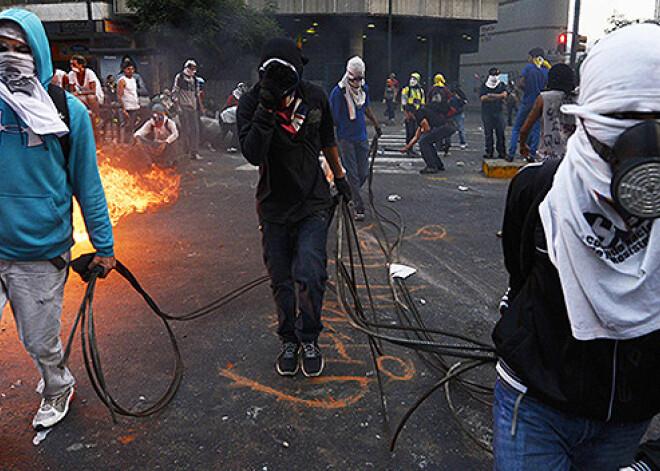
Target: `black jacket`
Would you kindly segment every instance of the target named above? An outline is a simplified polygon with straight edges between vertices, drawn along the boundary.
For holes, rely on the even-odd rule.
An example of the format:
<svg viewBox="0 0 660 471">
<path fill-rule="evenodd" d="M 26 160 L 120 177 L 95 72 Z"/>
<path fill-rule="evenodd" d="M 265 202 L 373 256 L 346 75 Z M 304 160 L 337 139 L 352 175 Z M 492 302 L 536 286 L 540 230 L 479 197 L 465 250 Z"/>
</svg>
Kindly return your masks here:
<svg viewBox="0 0 660 471">
<path fill-rule="evenodd" d="M 332 202 L 328 183 L 319 163 L 319 156 L 321 149 L 336 145 L 332 117 L 327 97 L 320 88 L 303 80 L 296 91 L 296 96 L 302 98 L 307 108 L 306 119 L 297 134 L 293 136 L 282 128 L 279 116 L 269 112 L 258 103 L 259 84 L 255 85 L 251 90 L 243 94 L 239 102 L 237 113 L 237 126 L 242 153 L 249 162 L 259 166 L 260 174 L 256 195 L 257 201 L 257 211 L 261 219 L 277 223 L 296 223 L 316 211 L 331 208 Z"/>
<path fill-rule="evenodd" d="M 572 336 L 558 272 L 547 256 L 545 237 L 537 208 L 550 187 L 559 161 L 550 161 L 546 164 L 526 167 L 512 180 L 507 197 L 503 228 L 503 245 L 505 264 L 510 275 L 511 290 L 509 307 L 494 329 L 493 338 L 499 355 L 528 388 L 531 396 L 572 415 L 599 420 L 611 420 L 615 422 L 636 422 L 649 419 L 660 411 L 660 331 L 630 340 L 616 340 L 600 339 L 579 342 Z"/>
</svg>

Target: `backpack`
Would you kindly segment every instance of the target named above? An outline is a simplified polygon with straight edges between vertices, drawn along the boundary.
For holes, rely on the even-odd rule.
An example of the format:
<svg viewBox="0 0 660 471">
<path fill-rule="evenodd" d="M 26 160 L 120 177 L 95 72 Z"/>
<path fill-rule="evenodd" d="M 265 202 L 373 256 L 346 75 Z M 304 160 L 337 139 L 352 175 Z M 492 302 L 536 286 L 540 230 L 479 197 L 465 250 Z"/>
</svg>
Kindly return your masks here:
<svg viewBox="0 0 660 471">
<path fill-rule="evenodd" d="M 70 127 L 70 117 L 67 102 L 66 93 L 64 89 L 54 84 L 50 83 L 47 89 L 48 94 L 52 100 L 61 118 L 67 127 Z M 71 150 L 70 138 L 70 134 L 68 133 L 57 138 L 60 144 L 64 158 L 65 164 L 64 168 L 67 174 L 67 179 L 69 178 L 69 174 L 68 170 Z"/>
</svg>

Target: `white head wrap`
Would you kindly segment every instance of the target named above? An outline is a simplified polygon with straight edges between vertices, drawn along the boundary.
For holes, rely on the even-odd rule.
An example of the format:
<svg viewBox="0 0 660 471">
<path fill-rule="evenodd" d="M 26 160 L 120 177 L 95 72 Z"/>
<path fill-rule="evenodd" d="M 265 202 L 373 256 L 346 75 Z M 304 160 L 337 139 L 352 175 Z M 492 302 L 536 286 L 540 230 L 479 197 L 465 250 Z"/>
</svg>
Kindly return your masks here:
<svg viewBox="0 0 660 471">
<path fill-rule="evenodd" d="M 637 337 L 660 329 L 660 231 L 659 220 L 624 220 L 610 202 L 611 167 L 594 150 L 585 134 L 584 125 L 592 136 L 611 147 L 621 133 L 641 121 L 616 119 L 604 115 L 615 112 L 660 112 L 660 29 L 658 25 L 642 24 L 625 27 L 607 36 L 594 47 L 582 66 L 579 98 L 576 105 L 563 105 L 561 112 L 579 117 L 577 131 L 568 141 L 566 155 L 556 174 L 552 188 L 539 208 L 545 232 L 550 260 L 558 269 L 573 335 L 580 340 L 600 338 L 622 339 Z"/>
<path fill-rule="evenodd" d="M 353 56 L 347 63 L 346 72 L 338 85 L 341 89 L 346 90 L 345 94 L 350 120 L 355 120 L 357 116 L 356 109 L 361 109 L 364 105 L 366 101 L 366 95 L 364 87 L 365 64 L 359 56 Z M 358 82 L 349 82 L 349 78 L 354 78 L 361 77 L 362 79 Z"/>
<path fill-rule="evenodd" d="M 0 96 L 36 135 L 55 134 L 59 136 L 68 133 L 68 128 L 62 120 L 52 100 L 40 82 L 36 72 L 33 53 L 21 53 L 7 51 L 0 54 Z M 27 37 L 23 29 L 13 21 L 0 21 L 0 37 L 16 40 L 29 45 Z"/>
</svg>

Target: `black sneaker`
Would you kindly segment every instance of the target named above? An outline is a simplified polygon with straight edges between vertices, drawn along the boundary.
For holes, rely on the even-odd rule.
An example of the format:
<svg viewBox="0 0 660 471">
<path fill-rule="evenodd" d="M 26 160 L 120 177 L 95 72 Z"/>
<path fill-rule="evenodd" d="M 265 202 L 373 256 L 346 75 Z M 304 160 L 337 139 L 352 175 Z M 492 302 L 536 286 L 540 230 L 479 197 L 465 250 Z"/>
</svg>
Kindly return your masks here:
<svg viewBox="0 0 660 471">
<path fill-rule="evenodd" d="M 308 377 L 314 377 L 318 376 L 322 373 L 324 366 L 324 361 L 320 350 L 316 342 L 302 343 L 302 370 L 304 375 Z"/>
<path fill-rule="evenodd" d="M 276 369 L 279 374 L 283 376 L 292 376 L 296 374 L 299 368 L 298 354 L 300 346 L 294 342 L 283 342 L 282 349 L 276 360 Z"/>
<path fill-rule="evenodd" d="M 430 167 L 427 167 L 419 171 L 420 174 L 435 174 L 439 172 L 441 170 L 439 169 L 438 169 Z"/>
</svg>

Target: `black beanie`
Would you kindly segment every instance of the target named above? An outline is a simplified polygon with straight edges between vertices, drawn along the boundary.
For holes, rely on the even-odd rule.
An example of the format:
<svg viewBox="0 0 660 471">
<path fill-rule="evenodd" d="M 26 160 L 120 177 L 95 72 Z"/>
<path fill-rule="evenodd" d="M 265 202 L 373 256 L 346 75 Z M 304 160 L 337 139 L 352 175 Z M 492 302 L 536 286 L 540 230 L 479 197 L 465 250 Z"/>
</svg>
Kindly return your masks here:
<svg viewBox="0 0 660 471">
<path fill-rule="evenodd" d="M 549 90 L 558 90 L 567 93 L 573 92 L 575 85 L 575 76 L 572 68 L 566 64 L 562 63 L 554 64 L 548 73 L 548 78 L 546 88 Z"/>
<path fill-rule="evenodd" d="M 302 50 L 293 40 L 283 37 L 277 37 L 269 40 L 265 43 L 262 49 L 260 65 L 262 64 L 267 60 L 273 58 L 279 58 L 293 65 L 296 69 L 299 75 L 302 76 L 303 66 L 309 61 L 302 56 Z"/>
</svg>

